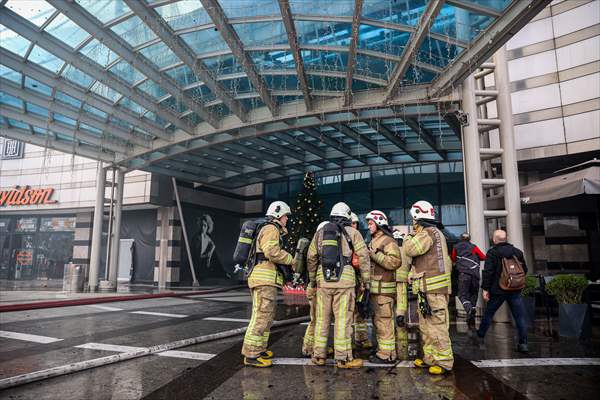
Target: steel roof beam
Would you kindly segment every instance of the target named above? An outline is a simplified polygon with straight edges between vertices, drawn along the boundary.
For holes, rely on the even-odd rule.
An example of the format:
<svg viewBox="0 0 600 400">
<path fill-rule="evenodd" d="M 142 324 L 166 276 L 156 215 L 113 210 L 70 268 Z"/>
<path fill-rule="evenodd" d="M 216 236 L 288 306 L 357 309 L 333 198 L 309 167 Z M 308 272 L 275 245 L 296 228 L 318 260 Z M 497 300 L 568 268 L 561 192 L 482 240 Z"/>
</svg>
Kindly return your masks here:
<svg viewBox="0 0 600 400">
<path fill-rule="evenodd" d="M 164 120 L 169 122 L 183 131 L 189 133 L 194 131 L 175 115 L 168 111 L 159 107 L 150 97 L 138 89 L 132 88 L 123 80 L 105 70 L 98 64 L 92 61 L 83 55 L 73 51 L 70 47 L 46 32 L 39 30 L 37 26 L 18 15 L 5 7 L 0 8 L 0 23 L 64 61 L 75 66 L 92 77 L 99 80 L 100 82 L 134 101 L 146 109 L 153 112 Z"/>
<path fill-rule="evenodd" d="M 173 169 L 154 165 L 152 166 L 147 166 L 142 169 L 152 173 L 162 174 L 161 175 L 171 176 L 184 181 L 188 181 L 202 183 L 207 183 L 207 181 L 200 178 L 196 175 Z"/>
<path fill-rule="evenodd" d="M 0 115 L 15 120 L 44 129 L 50 130 L 56 133 L 71 137 L 73 141 L 81 140 L 86 141 L 103 149 L 109 150 L 117 154 L 127 155 L 128 148 L 120 144 L 112 143 L 86 130 L 79 129 L 60 123 L 53 121 L 48 118 L 43 118 L 34 114 L 27 113 L 23 113 L 23 111 L 13 107 L 5 105 L 0 105 Z"/>
<path fill-rule="evenodd" d="M 304 69 L 304 65 L 298 42 L 298 38 L 289 3 L 289 0 L 279 0 L 279 5 L 282 18 L 286 31 L 289 43 L 294 59 L 297 78 L 301 89 L 303 93 L 304 102 L 309 111 L 312 107 L 312 100 Z"/>
<path fill-rule="evenodd" d="M 348 52 L 348 57 L 345 80 L 346 84 L 344 95 L 344 106 L 348 106 L 352 100 L 352 83 L 356 58 L 357 45 L 362 12 L 363 0 L 355 0 L 355 6 L 352 20 L 351 37 Z"/>
<path fill-rule="evenodd" d="M 202 156 L 198 156 L 190 153 L 186 153 L 177 158 L 185 160 L 189 160 L 202 166 L 213 168 L 220 170 L 224 170 L 229 171 L 240 173 L 244 172 L 243 166 L 239 165 L 233 165 L 229 163 L 215 160 Z"/>
<path fill-rule="evenodd" d="M 273 116 L 278 115 L 278 106 L 275 100 L 271 95 L 265 82 L 258 73 L 253 61 L 250 57 L 244 50 L 243 45 L 235 30 L 230 24 L 223 10 L 217 0 L 199 0 L 221 34 L 222 37 L 232 51 L 233 54 L 246 73 L 255 90 L 260 94 L 260 98 L 270 111 Z"/>
<path fill-rule="evenodd" d="M 414 118 L 403 118 L 406 125 L 411 129 L 436 153 L 444 160 L 446 159 L 447 152 L 440 149 L 436 142 L 435 137 L 433 133 Z"/>
<path fill-rule="evenodd" d="M 257 138 L 252 138 L 251 140 L 258 145 L 278 153 L 282 156 L 286 156 L 303 162 L 307 162 L 305 154 L 301 152 L 296 152 L 291 149 L 268 140 L 269 139 Z"/>
<path fill-rule="evenodd" d="M 149 120 L 145 121 L 125 109 L 115 107 L 108 101 L 95 93 L 89 92 L 85 92 L 86 89 L 71 82 L 64 78 L 55 76 L 42 67 L 38 65 L 28 62 L 24 59 L 0 47 L 0 63 L 24 75 L 26 75 L 56 90 L 59 90 L 76 99 L 100 110 L 110 115 L 112 115 L 135 126 L 139 126 L 143 130 L 149 135 L 161 138 L 171 142 L 172 136 Z"/>
<path fill-rule="evenodd" d="M 305 151 L 315 155 L 322 159 L 327 159 L 326 152 L 322 149 L 317 146 L 300 138 L 292 136 L 286 133 L 282 133 L 277 135 L 283 140 L 290 144 L 290 145 L 298 147 Z"/>
<path fill-rule="evenodd" d="M 322 142 L 344 154 L 361 162 L 365 164 L 365 160 L 361 159 L 360 155 L 356 154 L 350 149 L 343 144 L 331 138 L 324 133 L 314 128 L 301 128 L 303 129 L 298 129 L 307 135 L 312 137 Z"/>
<path fill-rule="evenodd" d="M 218 83 L 216 78 L 203 62 L 196 59 L 194 52 L 183 39 L 176 35 L 174 31 L 154 9 L 142 1 L 138 0 L 124 0 L 127 5 L 162 41 L 181 61 L 191 69 L 194 73 L 238 118 L 245 122 L 247 119 L 246 110 L 242 103 L 237 101 Z"/>
<path fill-rule="evenodd" d="M 39 135 L 28 130 L 14 127 L 7 128 L 3 126 L 0 130 L 0 136 L 9 138 L 32 144 L 38 146 L 55 150 L 62 152 L 96 160 L 100 160 L 111 164 L 115 162 L 115 158 L 114 154 L 106 153 L 98 148 L 80 143 L 74 142 L 68 142 L 60 141 L 53 137 L 45 135 Z"/>
<path fill-rule="evenodd" d="M 419 161 L 419 157 L 417 152 L 408 149 L 407 143 L 394 132 L 387 127 L 380 121 L 375 121 L 370 119 L 363 120 L 369 127 L 377 132 L 383 136 L 389 141 L 408 155 L 413 158 L 415 162 Z"/>
<path fill-rule="evenodd" d="M 169 159 L 161 162 L 157 165 L 169 169 L 176 169 L 179 171 L 187 173 L 191 173 L 198 176 L 210 178 L 211 177 L 227 177 L 222 171 L 217 172 L 219 173 L 211 174 L 214 170 L 200 166 L 191 163 L 181 162 L 173 159 Z"/>
<path fill-rule="evenodd" d="M 463 81 L 469 75 L 475 72 L 477 68 L 487 60 L 502 46 L 545 7 L 553 0 L 519 0 L 511 2 L 504 11 L 482 34 L 445 69 L 443 74 L 436 78 L 428 88 L 429 96 L 434 97 L 447 92 Z"/>
<path fill-rule="evenodd" d="M 391 161 L 391 159 L 388 155 L 380 154 L 380 150 L 379 146 L 367 137 L 360 134 L 351 128 L 343 124 L 337 124 L 333 126 L 339 131 L 357 142 L 357 144 L 361 145 L 373 153 L 373 154 L 385 159 L 388 161 Z"/>
<path fill-rule="evenodd" d="M 418 51 L 422 43 L 429 31 L 430 27 L 438 14 L 445 0 L 430 0 L 427 5 L 420 18 L 416 31 L 411 36 L 402 54 L 401 59 L 396 66 L 390 79 L 390 83 L 386 91 L 385 100 L 387 101 L 394 97 L 410 65 L 415 53 Z"/>
<path fill-rule="evenodd" d="M 199 150 L 199 152 L 207 154 L 213 157 L 219 157 L 230 162 L 238 164 L 243 164 L 256 169 L 262 169 L 264 166 L 263 162 L 254 160 L 248 157 L 244 154 L 240 155 L 227 152 L 227 151 L 211 148 L 209 149 Z"/>
<path fill-rule="evenodd" d="M 92 114 L 63 103 L 58 102 L 53 98 L 25 88 L 21 90 L 21 86 L 4 78 L 0 78 L 0 90 L 12 96 L 19 98 L 25 102 L 34 104 L 46 109 L 50 112 L 54 113 L 58 113 L 101 130 L 106 137 L 113 136 L 127 143 L 133 144 L 147 148 L 151 148 L 151 142 L 138 137 L 127 131 L 115 124 L 110 124 Z"/>
<path fill-rule="evenodd" d="M 476 3 L 472 1 L 460 0 L 446 0 L 447 3 L 453 6 L 457 7 L 479 14 L 496 18 L 501 17 L 502 13 L 493 8 L 481 5 Z"/>
<path fill-rule="evenodd" d="M 102 43 L 118 55 L 131 66 L 136 68 L 147 77 L 157 83 L 168 93 L 174 97 L 188 108 L 196 113 L 205 121 L 214 127 L 218 127 L 219 122 L 208 110 L 204 108 L 187 94 L 180 89 L 169 75 L 159 72 L 152 63 L 139 53 L 134 52 L 132 47 L 109 28 L 105 28 L 98 19 L 93 16 L 83 8 L 74 2 L 62 0 L 47 0 L 47 2 L 60 11 Z"/>
<path fill-rule="evenodd" d="M 283 156 L 275 156 L 264 151 L 262 151 L 246 145 L 242 145 L 234 142 L 224 144 L 224 146 L 233 150 L 240 152 L 249 156 L 251 154 L 256 154 L 257 159 L 262 159 L 269 162 L 273 163 L 277 165 L 283 165 L 285 164 Z M 253 138 L 247 138 L 247 140 L 251 140 Z"/>
</svg>

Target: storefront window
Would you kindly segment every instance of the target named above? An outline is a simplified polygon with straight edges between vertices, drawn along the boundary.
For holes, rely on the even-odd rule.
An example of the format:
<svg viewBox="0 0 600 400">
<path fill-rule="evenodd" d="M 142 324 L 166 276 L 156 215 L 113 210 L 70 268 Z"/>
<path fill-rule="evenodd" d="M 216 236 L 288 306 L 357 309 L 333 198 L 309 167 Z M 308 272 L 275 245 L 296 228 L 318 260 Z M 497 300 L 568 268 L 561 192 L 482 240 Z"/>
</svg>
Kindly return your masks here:
<svg viewBox="0 0 600 400">
<path fill-rule="evenodd" d="M 44 232 L 75 231 L 75 217 L 51 217 L 49 218 L 41 218 L 40 223 L 40 232 Z"/>
<path fill-rule="evenodd" d="M 38 222 L 37 218 L 18 218 L 16 224 L 15 232 L 35 232 L 37 229 L 37 222 Z"/>
</svg>

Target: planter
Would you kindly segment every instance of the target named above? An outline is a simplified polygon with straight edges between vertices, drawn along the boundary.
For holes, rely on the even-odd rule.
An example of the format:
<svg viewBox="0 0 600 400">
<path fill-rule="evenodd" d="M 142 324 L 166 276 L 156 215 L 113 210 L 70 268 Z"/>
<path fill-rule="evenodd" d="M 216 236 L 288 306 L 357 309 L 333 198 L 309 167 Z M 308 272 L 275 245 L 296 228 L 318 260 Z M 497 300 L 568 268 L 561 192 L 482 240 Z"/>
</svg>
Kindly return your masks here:
<svg viewBox="0 0 600 400">
<path fill-rule="evenodd" d="M 525 296 L 522 298 L 523 302 L 525 311 L 525 317 L 527 324 L 528 328 L 529 328 L 533 327 L 535 322 L 536 302 L 536 298 L 532 296 Z"/>
<path fill-rule="evenodd" d="M 589 307 L 587 304 L 559 304 L 559 336 L 582 339 L 591 337 L 591 321 Z"/>
</svg>

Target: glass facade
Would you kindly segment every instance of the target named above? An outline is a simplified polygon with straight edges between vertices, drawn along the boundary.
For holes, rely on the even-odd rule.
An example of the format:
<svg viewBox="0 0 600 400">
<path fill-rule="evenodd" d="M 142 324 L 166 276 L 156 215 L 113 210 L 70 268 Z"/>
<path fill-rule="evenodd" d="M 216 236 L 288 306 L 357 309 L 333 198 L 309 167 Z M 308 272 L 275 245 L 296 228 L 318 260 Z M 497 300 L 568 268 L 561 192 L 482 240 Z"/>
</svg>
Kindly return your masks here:
<svg viewBox="0 0 600 400">
<path fill-rule="evenodd" d="M 445 226 L 447 235 L 451 239 L 457 238 L 462 232 L 466 231 L 466 213 L 463 177 L 463 165 L 461 161 L 440 163 L 432 163 L 390 167 L 386 166 L 376 167 L 346 168 L 339 171 L 316 174 L 318 195 L 324 204 L 321 214 L 325 219 L 334 203 L 341 201 L 346 202 L 359 217 L 361 221 L 361 230 L 366 230 L 364 219 L 365 214 L 374 209 L 378 209 L 386 213 L 392 225 L 406 225 L 411 223 L 409 211 L 413 203 L 419 200 L 426 200 L 432 203 Z M 293 206 L 302 187 L 302 176 L 295 176 L 287 179 L 268 182 L 264 186 L 264 203 L 265 209 L 271 201 L 282 200 Z"/>
</svg>

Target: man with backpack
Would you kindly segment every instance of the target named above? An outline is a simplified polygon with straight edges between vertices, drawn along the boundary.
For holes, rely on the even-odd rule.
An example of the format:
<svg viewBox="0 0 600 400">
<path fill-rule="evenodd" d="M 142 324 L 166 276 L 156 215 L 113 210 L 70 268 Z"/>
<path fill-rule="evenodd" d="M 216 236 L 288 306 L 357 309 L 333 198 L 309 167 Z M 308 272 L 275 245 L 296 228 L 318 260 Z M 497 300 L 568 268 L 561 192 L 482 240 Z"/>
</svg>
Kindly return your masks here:
<svg viewBox="0 0 600 400">
<path fill-rule="evenodd" d="M 330 221 L 317 231 L 309 247 L 307 258 L 307 266 L 309 274 L 309 287 L 317 287 L 315 335 L 314 339 L 312 363 L 319 366 L 325 365 L 327 354 L 327 343 L 332 312 L 334 316 L 334 355 L 338 368 L 361 368 L 363 363 L 361 359 L 354 359 L 351 344 L 355 297 L 356 279 L 354 269 L 351 264 L 353 252 L 357 254 L 359 261 L 359 268 L 362 281 L 367 283 L 360 288 L 361 292 L 369 289 L 370 270 L 369 255 L 361 234 L 355 229 L 351 227 L 351 210 L 347 204 L 341 202 L 334 205 L 330 214 Z"/>
<path fill-rule="evenodd" d="M 354 317 L 354 340 L 356 347 L 364 349 L 369 349 L 373 347 L 373 345 L 369 338 L 367 320 L 364 316 L 365 311 L 364 307 L 368 308 L 368 301 L 369 293 L 357 293 L 357 307 L 355 308 Z M 356 287 L 360 290 L 361 281 L 359 260 L 355 252 L 353 254 L 352 266 L 356 269 L 355 270 L 358 282 Z M 351 226 L 358 231 L 359 228 L 359 220 L 357 215 L 353 212 L 351 214 Z M 363 309 L 359 309 L 358 305 L 359 301 Z M 364 298 L 359 300 L 358 296 L 362 296 Z"/>
<path fill-rule="evenodd" d="M 291 213 L 291 208 L 283 201 L 274 201 L 266 211 L 267 222 L 260 226 L 253 240 L 240 238 L 242 242 L 253 242 L 255 246 L 254 254 L 250 255 L 254 264 L 248 277 L 248 283 L 252 296 L 252 316 L 243 341 L 242 354 L 244 358 L 244 365 L 254 367 L 271 367 L 273 354 L 267 347 L 271 325 L 274 320 L 277 302 L 277 289 L 283 286 L 283 276 L 278 267 L 279 265 L 289 268 L 293 262 L 293 256 L 283 249 L 281 245 L 281 236 L 287 234 L 286 226 L 288 218 Z"/>
<path fill-rule="evenodd" d="M 479 292 L 480 276 L 480 262 L 485 260 L 485 256 L 477 246 L 471 242 L 469 232 L 465 232 L 460 235 L 460 240 L 454 247 L 451 254 L 451 258 L 457 269 L 459 274 L 458 284 L 459 288 L 458 296 L 466 314 L 467 318 L 467 324 L 470 330 L 475 330 L 475 320 L 476 306 Z"/>
<path fill-rule="evenodd" d="M 496 230 L 493 235 L 494 246 L 488 250 L 482 275 L 483 298 L 487 303 L 485 312 L 477 334 L 479 338 L 483 339 L 491 324 L 494 315 L 501 305 L 506 301 L 516 322 L 518 333 L 518 341 L 517 352 L 528 353 L 527 336 L 527 324 L 525 318 L 525 311 L 521 295 L 521 291 L 524 286 L 527 268 L 522 251 L 511 244 L 507 241 L 507 233 L 503 230 Z"/>
</svg>

